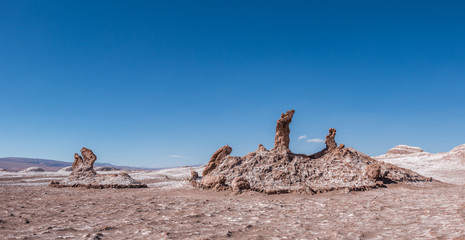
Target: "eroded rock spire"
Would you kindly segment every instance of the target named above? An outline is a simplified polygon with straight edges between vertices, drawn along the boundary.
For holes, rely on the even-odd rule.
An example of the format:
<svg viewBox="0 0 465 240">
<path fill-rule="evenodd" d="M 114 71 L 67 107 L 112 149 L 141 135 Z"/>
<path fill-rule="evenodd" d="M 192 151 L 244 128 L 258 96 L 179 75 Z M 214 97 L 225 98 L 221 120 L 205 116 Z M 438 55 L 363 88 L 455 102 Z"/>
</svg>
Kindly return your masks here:
<svg viewBox="0 0 465 240">
<path fill-rule="evenodd" d="M 75 159 L 72 166 L 73 172 L 93 171 L 93 165 L 94 163 L 97 159 L 96 155 L 89 149 L 84 147 L 81 149 L 81 153 L 82 157 L 77 153 L 75 153 L 74 158 Z"/>
<path fill-rule="evenodd" d="M 287 111 L 284 115 L 284 113 L 281 114 L 281 118 L 277 120 L 276 131 L 275 139 L 274 143 L 275 145 L 274 149 L 277 151 L 281 152 L 282 151 L 286 151 L 286 152 L 290 151 L 289 149 L 290 137 L 289 139 L 290 130 L 289 126 L 292 120 L 295 111 L 293 110 L 289 110 L 291 111 Z"/>
<path fill-rule="evenodd" d="M 337 144 L 335 140 L 336 130 L 337 129 L 331 128 L 329 130 L 329 134 L 327 135 L 325 139 L 326 148 L 329 152 L 330 151 L 337 148 Z"/>
<path fill-rule="evenodd" d="M 230 146 L 226 145 L 222 147 L 215 152 L 210 159 L 210 160 L 202 173 L 202 176 L 204 176 L 211 172 L 213 170 L 218 166 L 219 166 L 225 157 L 229 155 L 232 151 L 232 149 Z"/>
</svg>

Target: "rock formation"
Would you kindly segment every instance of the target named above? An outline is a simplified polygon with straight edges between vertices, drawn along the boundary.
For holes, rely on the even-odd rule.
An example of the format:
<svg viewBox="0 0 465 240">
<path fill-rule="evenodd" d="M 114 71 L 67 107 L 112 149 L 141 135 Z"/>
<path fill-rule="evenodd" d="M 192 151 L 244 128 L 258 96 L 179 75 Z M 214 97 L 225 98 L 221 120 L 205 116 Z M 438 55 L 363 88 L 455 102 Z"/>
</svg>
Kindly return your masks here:
<svg viewBox="0 0 465 240">
<path fill-rule="evenodd" d="M 272 194 L 277 193 L 298 192 L 319 193 L 338 189 L 363 190 L 378 187 L 384 184 L 402 181 L 406 182 L 415 181 L 429 181 L 433 179 L 424 177 L 412 171 L 375 160 L 370 157 L 351 148 L 347 148 L 341 143 L 338 148 L 335 140 L 336 130 L 331 128 L 326 138 L 326 148 L 317 153 L 309 155 L 292 153 L 289 149 L 289 125 L 295 112 L 291 110 L 281 116 L 277 123 L 275 142 L 275 149 L 268 150 L 260 144 L 257 150 L 242 157 L 230 156 L 232 149 L 227 145 L 214 153 L 201 178 L 192 181 L 193 185 L 204 189 L 213 188 L 219 190 L 228 189 L 236 191 L 250 190 Z"/>
<path fill-rule="evenodd" d="M 46 171 L 42 168 L 38 167 L 30 167 L 21 171 L 22 172 L 26 173 L 31 172 L 42 172 Z"/>
<path fill-rule="evenodd" d="M 337 146 L 337 144 L 335 140 L 336 133 L 336 129 L 332 128 L 329 129 L 329 134 L 326 136 L 325 141 L 327 151 L 329 151 L 334 150 Z"/>
<path fill-rule="evenodd" d="M 216 188 L 218 189 L 225 185 L 225 183 L 226 179 L 224 175 L 217 175 L 213 176 L 207 176 L 203 177 L 201 181 L 201 186 L 204 188 Z"/>
<path fill-rule="evenodd" d="M 60 168 L 62 169 L 58 170 L 58 172 L 72 172 L 73 168 L 72 170 L 72 166 L 67 166 L 69 167 Z"/>
<path fill-rule="evenodd" d="M 192 170 L 191 173 L 191 179 L 195 180 L 199 178 L 199 176 L 197 172 Z"/>
<path fill-rule="evenodd" d="M 465 144 L 454 148 L 448 152 L 434 153 L 430 153 L 422 150 L 421 148 L 404 145 L 399 145 L 389 150 L 383 155 L 373 157 L 374 159 L 410 169 L 426 176 L 430 176 L 440 181 L 453 184 L 465 184 L 465 178 L 463 177 L 465 174 Z"/>
<path fill-rule="evenodd" d="M 236 177 L 232 182 L 232 189 L 235 191 L 240 191 L 250 189 L 250 184 L 246 178 L 242 176 L 238 176 L 240 177 Z"/>
<path fill-rule="evenodd" d="M 388 150 L 386 154 L 391 155 L 397 154 L 400 155 L 404 155 L 418 153 L 424 152 L 421 148 L 417 147 L 413 147 L 405 145 L 399 145 L 395 147 L 389 150 Z"/>
<path fill-rule="evenodd" d="M 97 159 L 96 155 L 91 150 L 84 147 L 81 149 L 81 153 L 82 157 L 78 155 L 80 154 L 75 153 L 74 158 L 75 159 L 72 166 L 73 172 L 78 172 L 93 171 L 93 165 L 94 163 Z"/>
<path fill-rule="evenodd" d="M 326 154 L 328 152 L 333 150 L 337 148 L 337 144 L 335 140 L 336 133 L 336 129 L 332 128 L 329 129 L 329 133 L 326 137 L 325 140 L 326 148 L 317 153 L 314 154 L 309 156 L 311 158 L 319 158 Z M 341 149 L 345 148 L 345 146 L 344 144 L 340 144 L 339 147 Z"/>
<path fill-rule="evenodd" d="M 100 166 L 102 167 L 97 167 L 96 166 L 95 171 L 117 171 L 122 170 L 114 167 L 108 166 Z"/>
<path fill-rule="evenodd" d="M 289 148 L 290 138 L 289 139 L 290 130 L 289 126 L 292 121 L 292 117 L 293 117 L 295 111 L 294 110 L 290 110 L 285 113 L 281 114 L 281 118 L 277 121 L 276 129 L 276 133 L 274 143 L 274 150 L 275 150 L 279 152 L 285 151 L 283 152 L 290 152 Z"/>
<path fill-rule="evenodd" d="M 218 166 L 219 166 L 225 157 L 229 155 L 232 151 L 232 149 L 230 146 L 226 145 L 216 151 L 211 157 L 209 162 L 205 168 L 202 174 L 203 175 L 205 176 Z"/>
<path fill-rule="evenodd" d="M 93 167 L 94 163 L 97 159 L 96 155 L 89 149 L 83 147 L 81 150 L 82 158 L 79 154 L 75 153 L 74 158 L 75 158 L 74 162 L 72 166 L 72 172 L 70 176 L 60 181 L 51 181 L 49 186 L 56 187 L 76 187 L 99 188 L 143 188 L 148 186 L 140 183 L 131 178 L 127 173 L 109 174 L 97 174 Z"/>
</svg>

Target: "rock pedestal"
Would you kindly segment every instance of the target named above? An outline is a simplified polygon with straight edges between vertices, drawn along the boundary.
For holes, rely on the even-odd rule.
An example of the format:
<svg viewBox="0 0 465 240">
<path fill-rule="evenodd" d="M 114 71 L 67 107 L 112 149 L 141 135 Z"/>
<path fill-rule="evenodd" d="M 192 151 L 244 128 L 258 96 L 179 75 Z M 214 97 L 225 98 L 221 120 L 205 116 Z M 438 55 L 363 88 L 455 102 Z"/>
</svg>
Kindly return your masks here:
<svg viewBox="0 0 465 240">
<path fill-rule="evenodd" d="M 60 181 L 51 181 L 49 186 L 56 187 L 76 187 L 99 188 L 144 188 L 148 186 L 138 182 L 132 178 L 126 173 L 108 174 L 97 174 L 93 167 L 94 163 L 97 159 L 96 155 L 89 149 L 83 147 L 81 150 L 82 158 L 79 154 L 75 153 L 74 158 L 74 162 L 72 166 L 72 172 L 70 176 Z"/>
<path fill-rule="evenodd" d="M 275 137 L 274 144 L 274 150 L 280 152 L 290 152 L 289 148 L 290 140 L 289 136 L 290 132 L 290 130 L 289 126 L 292 121 L 293 116 L 295 112 L 294 110 L 290 110 L 285 113 L 281 114 L 281 118 L 277 120 Z"/>
<path fill-rule="evenodd" d="M 92 171 L 93 169 L 93 165 L 94 163 L 97 159 L 96 155 L 91 150 L 84 147 L 81 149 L 81 153 L 82 157 L 77 153 L 75 153 L 74 158 L 75 159 L 72 166 L 73 172 L 79 172 Z"/>
</svg>

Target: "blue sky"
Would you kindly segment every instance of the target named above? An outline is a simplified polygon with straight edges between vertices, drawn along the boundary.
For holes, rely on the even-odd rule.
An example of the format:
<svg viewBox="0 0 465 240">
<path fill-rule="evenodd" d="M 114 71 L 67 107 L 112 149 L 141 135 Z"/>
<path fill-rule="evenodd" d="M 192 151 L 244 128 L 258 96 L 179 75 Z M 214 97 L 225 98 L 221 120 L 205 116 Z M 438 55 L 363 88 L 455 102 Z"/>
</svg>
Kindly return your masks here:
<svg viewBox="0 0 465 240">
<path fill-rule="evenodd" d="M 465 142 L 465 76 L 465 3 L 460 1 L 342 1 L 204 1 L 0 1 L 0 157 L 31 157 L 73 161 L 73 154 L 83 146 L 93 149 L 101 162 L 132 166 L 163 167 L 206 163 L 214 151 L 227 144 L 233 147 L 233 155 L 243 155 L 256 149 L 260 142 L 268 148 L 273 148 L 275 124 L 281 113 L 292 108 L 296 110 L 291 127 L 291 151 L 311 154 L 323 148 L 323 143 L 305 141 L 309 139 L 323 139 L 330 127 L 338 129 L 337 141 L 371 155 L 378 155 L 399 144 L 418 146 L 429 152 L 447 151 Z M 308 138 L 299 140 L 304 134 Z"/>
</svg>

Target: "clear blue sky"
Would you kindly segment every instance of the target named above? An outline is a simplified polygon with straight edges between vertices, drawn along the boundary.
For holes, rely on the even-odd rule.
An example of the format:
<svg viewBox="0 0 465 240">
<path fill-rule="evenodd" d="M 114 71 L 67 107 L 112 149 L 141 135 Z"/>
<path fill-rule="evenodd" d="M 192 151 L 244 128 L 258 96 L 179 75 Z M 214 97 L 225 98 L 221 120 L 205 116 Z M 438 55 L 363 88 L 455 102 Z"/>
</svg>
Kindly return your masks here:
<svg viewBox="0 0 465 240">
<path fill-rule="evenodd" d="M 32 157 L 73 161 L 73 154 L 83 146 L 93 149 L 101 162 L 132 166 L 163 167 L 206 163 L 214 151 L 226 144 L 232 146 L 234 155 L 243 155 L 256 149 L 260 142 L 268 148 L 273 148 L 275 124 L 281 113 L 292 108 L 296 110 L 291 127 L 291 150 L 300 153 L 313 153 L 323 148 L 325 144 L 305 141 L 314 138 L 323 139 L 330 127 L 338 129 L 337 141 L 371 155 L 378 155 L 399 144 L 418 146 L 430 152 L 446 151 L 465 142 L 465 2 L 457 1 L 325 1 L 236 1 L 226 4 L 222 1 L 6 1 L 0 1 L 0 157 Z M 308 139 L 297 140 L 304 134 Z"/>
</svg>

